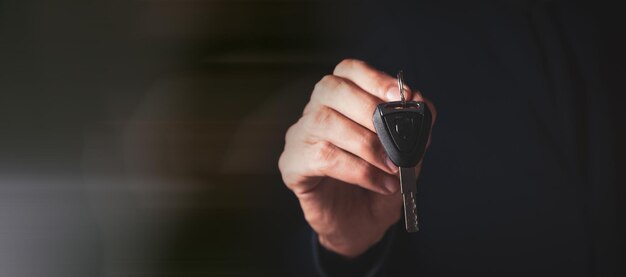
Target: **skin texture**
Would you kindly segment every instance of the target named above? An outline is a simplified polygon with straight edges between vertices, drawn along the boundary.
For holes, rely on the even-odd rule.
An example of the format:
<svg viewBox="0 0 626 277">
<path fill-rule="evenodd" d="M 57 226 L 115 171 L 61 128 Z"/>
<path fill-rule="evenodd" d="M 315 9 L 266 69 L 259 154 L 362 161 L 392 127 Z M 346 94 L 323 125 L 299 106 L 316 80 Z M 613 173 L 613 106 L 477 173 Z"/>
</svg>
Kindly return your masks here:
<svg viewBox="0 0 626 277">
<path fill-rule="evenodd" d="M 375 132 L 372 120 L 374 110 L 379 103 L 400 100 L 396 79 L 374 68 L 362 61 L 347 59 L 339 63 L 332 74 L 322 78 L 316 85 L 300 119 L 287 130 L 285 148 L 278 162 L 284 183 L 298 198 L 306 220 L 317 234 L 321 245 L 329 250 L 350 258 L 360 255 L 381 239 L 388 228 L 400 219 L 402 202 L 396 166 L 390 161 Z M 407 88 L 405 95 L 413 101 L 426 101 L 433 114 L 433 124 L 436 114 L 433 104 L 423 99 L 419 92 L 412 92 Z M 418 175 L 421 168 L 421 160 L 416 170 Z"/>
</svg>

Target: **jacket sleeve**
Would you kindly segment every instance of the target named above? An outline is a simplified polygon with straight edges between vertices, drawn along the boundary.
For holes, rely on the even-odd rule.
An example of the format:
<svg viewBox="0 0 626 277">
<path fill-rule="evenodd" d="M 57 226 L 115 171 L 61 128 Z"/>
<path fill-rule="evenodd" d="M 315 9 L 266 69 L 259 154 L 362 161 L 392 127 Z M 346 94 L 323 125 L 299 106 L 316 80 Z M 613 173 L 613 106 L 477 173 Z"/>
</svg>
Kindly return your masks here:
<svg viewBox="0 0 626 277">
<path fill-rule="evenodd" d="M 346 258 L 328 250 L 320 245 L 317 235 L 312 230 L 312 248 L 315 267 L 320 276 L 328 277 L 339 276 L 381 276 L 383 266 L 389 255 L 390 249 L 395 236 L 396 228 L 391 226 L 381 241 L 371 247 L 364 253 L 356 258 L 350 259 Z"/>
</svg>

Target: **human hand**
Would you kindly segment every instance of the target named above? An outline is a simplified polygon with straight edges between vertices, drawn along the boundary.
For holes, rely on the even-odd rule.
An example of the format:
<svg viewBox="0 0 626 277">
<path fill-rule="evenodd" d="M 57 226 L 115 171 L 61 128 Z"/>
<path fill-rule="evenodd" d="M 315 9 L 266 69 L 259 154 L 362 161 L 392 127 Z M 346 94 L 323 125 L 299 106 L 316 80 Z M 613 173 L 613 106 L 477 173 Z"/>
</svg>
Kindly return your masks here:
<svg viewBox="0 0 626 277">
<path fill-rule="evenodd" d="M 316 85 L 300 119 L 287 130 L 285 148 L 279 160 L 279 166 L 284 182 L 298 198 L 306 220 L 317 234 L 321 245 L 327 249 L 347 257 L 356 257 L 380 240 L 388 228 L 400 219 L 402 200 L 399 190 L 398 167 L 391 162 L 377 136 L 372 121 L 374 110 L 379 103 L 400 100 L 396 79 L 358 60 L 345 60 L 337 65 L 332 75 L 325 76 Z M 419 92 L 411 92 L 404 91 L 407 99 L 427 102 L 435 119 L 436 112 L 432 104 L 423 99 Z M 416 169 L 418 175 L 421 168 L 421 162 Z"/>
</svg>

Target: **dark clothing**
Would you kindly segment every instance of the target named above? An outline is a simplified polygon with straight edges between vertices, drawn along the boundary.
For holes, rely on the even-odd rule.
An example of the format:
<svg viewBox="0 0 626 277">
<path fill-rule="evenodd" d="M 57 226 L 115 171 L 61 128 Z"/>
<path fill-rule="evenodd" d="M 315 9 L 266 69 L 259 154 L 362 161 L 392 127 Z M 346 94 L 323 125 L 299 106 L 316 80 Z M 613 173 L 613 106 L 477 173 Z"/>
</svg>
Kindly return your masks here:
<svg viewBox="0 0 626 277">
<path fill-rule="evenodd" d="M 384 15 L 374 21 L 359 49 L 347 55 L 363 59 L 391 74 L 403 68 L 409 85 L 422 91 L 436 106 L 438 115 L 418 185 L 418 208 L 421 231 L 407 235 L 400 221 L 379 245 L 356 261 L 347 261 L 320 248 L 314 239 L 312 262 L 316 263 L 318 273 L 335 276 L 626 276 L 625 270 L 624 157 L 624 113 L 621 109 L 619 93 L 625 93 L 623 81 L 625 74 L 623 14 L 619 7 L 568 1 L 497 1 L 476 3 L 472 1 L 422 1 L 417 3 L 389 4 L 386 8 L 374 7 L 375 13 Z"/>
</svg>

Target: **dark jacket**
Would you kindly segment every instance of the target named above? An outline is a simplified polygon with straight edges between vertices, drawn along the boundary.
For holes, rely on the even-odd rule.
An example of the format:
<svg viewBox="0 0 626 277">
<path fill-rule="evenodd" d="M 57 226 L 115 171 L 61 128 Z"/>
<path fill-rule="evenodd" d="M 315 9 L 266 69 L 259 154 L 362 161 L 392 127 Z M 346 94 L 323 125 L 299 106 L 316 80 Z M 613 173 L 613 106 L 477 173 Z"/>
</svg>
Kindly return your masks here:
<svg viewBox="0 0 626 277">
<path fill-rule="evenodd" d="M 624 115 L 620 94 L 624 92 L 624 26 L 620 7 L 572 1 L 421 1 L 417 3 L 385 3 L 384 7 L 373 6 L 371 15 L 381 15 L 371 22 L 356 50 L 346 52 L 346 56 L 361 58 L 388 72 L 404 69 L 408 83 L 434 102 L 439 113 L 418 185 L 418 208 L 421 230 L 414 234 L 405 233 L 401 222 L 391 229 L 382 242 L 359 259 L 348 261 L 323 250 L 310 235 L 301 237 L 299 251 L 312 251 L 306 262 L 299 261 L 302 274 L 344 276 L 625 276 L 624 156 Z"/>
</svg>

